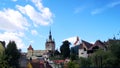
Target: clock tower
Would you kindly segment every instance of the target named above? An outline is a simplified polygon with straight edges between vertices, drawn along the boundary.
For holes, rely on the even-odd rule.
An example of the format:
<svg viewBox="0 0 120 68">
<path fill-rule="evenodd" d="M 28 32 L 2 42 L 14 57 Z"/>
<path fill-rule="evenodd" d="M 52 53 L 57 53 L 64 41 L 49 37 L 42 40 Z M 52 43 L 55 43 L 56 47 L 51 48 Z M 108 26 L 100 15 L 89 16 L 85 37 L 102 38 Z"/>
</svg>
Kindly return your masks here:
<svg viewBox="0 0 120 68">
<path fill-rule="evenodd" d="M 45 49 L 48 51 L 50 51 L 54 52 L 55 50 L 55 43 L 54 39 L 52 39 L 51 29 L 49 32 L 49 37 L 46 41 L 45 45 Z"/>
</svg>

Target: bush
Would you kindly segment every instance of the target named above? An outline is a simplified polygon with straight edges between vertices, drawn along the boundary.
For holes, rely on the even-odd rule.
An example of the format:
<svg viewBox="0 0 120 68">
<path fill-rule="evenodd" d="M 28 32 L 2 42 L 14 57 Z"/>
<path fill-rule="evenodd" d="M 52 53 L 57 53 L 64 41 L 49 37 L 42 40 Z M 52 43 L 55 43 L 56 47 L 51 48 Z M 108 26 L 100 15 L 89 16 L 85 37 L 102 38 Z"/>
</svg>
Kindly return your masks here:
<svg viewBox="0 0 120 68">
<path fill-rule="evenodd" d="M 68 64 L 68 68 L 79 68 L 79 64 L 78 64 L 75 62 L 68 62 L 67 66 Z"/>
</svg>

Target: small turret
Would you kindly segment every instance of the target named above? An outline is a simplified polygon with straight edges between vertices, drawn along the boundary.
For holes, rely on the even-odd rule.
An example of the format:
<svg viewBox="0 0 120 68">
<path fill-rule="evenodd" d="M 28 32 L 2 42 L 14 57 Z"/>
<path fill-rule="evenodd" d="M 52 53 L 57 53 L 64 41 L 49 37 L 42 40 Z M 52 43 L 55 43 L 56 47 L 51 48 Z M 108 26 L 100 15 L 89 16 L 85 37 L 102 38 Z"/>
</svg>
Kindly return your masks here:
<svg viewBox="0 0 120 68">
<path fill-rule="evenodd" d="M 29 50 L 33 50 L 32 46 L 30 45 L 28 49 Z"/>
<path fill-rule="evenodd" d="M 27 57 L 28 59 L 32 58 L 33 54 L 33 49 L 31 45 L 30 45 L 27 50 L 28 50 Z"/>
</svg>

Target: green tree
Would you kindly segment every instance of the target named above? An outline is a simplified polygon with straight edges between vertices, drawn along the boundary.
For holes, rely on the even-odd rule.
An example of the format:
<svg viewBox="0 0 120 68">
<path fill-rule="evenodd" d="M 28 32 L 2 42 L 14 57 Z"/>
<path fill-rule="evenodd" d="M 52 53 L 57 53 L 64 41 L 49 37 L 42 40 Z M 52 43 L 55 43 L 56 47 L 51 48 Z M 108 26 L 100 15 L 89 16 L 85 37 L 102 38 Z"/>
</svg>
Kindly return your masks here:
<svg viewBox="0 0 120 68">
<path fill-rule="evenodd" d="M 7 62 L 5 53 L 5 49 L 2 42 L 0 40 L 0 68 L 8 68 L 9 66 L 8 62 Z"/>
<path fill-rule="evenodd" d="M 14 41 L 10 41 L 8 44 L 6 49 L 5 52 L 7 56 L 7 59 L 9 60 L 7 60 L 9 64 L 12 68 L 19 68 L 19 63 L 20 53 L 17 48 L 16 43 Z"/>
<path fill-rule="evenodd" d="M 2 54 L 3 53 L 5 49 L 0 41 L 0 54 Z"/>
<path fill-rule="evenodd" d="M 0 41 L 0 42 L 5 49 L 5 43 L 6 45 L 5 41 Z"/>
<path fill-rule="evenodd" d="M 70 50 L 69 45 L 70 47 L 70 42 L 68 41 L 64 41 L 60 48 L 61 54 L 63 57 L 64 58 L 70 57 Z"/>
<path fill-rule="evenodd" d="M 6 56 L 4 52 L 1 54 L 0 55 L 0 68 L 10 68 L 10 67 L 6 59 L 7 56 Z"/>
<path fill-rule="evenodd" d="M 116 65 L 115 66 L 116 62 L 115 64 L 116 57 L 110 52 L 112 51 L 107 50 L 109 51 L 99 50 L 101 49 L 97 50 L 91 57 L 91 62 L 92 60 L 91 64 L 92 62 L 92 66 L 99 67 L 115 67 Z"/>
<path fill-rule="evenodd" d="M 86 58 L 80 57 L 80 67 L 83 68 L 88 67 L 89 68 L 91 64 L 91 60 L 90 59 L 92 58 L 87 57 L 89 58 Z"/>
<path fill-rule="evenodd" d="M 56 56 L 60 55 L 60 52 L 57 50 L 55 50 L 54 55 Z"/>
<path fill-rule="evenodd" d="M 72 62 L 68 62 L 67 66 L 68 65 L 67 67 L 70 68 L 79 68 L 79 67 L 78 63 Z"/>
<path fill-rule="evenodd" d="M 77 60 L 78 58 L 78 56 L 77 55 L 72 53 L 71 55 L 70 53 L 70 58 L 73 62 L 73 60 Z"/>
<path fill-rule="evenodd" d="M 108 41 L 108 46 L 109 44 L 108 48 L 111 53 L 115 56 L 116 60 L 114 62 L 117 67 L 120 67 L 120 62 L 119 64 L 120 60 L 119 57 L 120 59 L 120 49 L 119 51 L 120 47 L 120 40 L 118 39 L 112 39 Z"/>
<path fill-rule="evenodd" d="M 77 60 L 78 58 L 78 57 L 77 53 L 76 53 L 74 48 L 71 48 L 70 57 L 71 60 L 74 61 L 72 60 Z"/>
</svg>

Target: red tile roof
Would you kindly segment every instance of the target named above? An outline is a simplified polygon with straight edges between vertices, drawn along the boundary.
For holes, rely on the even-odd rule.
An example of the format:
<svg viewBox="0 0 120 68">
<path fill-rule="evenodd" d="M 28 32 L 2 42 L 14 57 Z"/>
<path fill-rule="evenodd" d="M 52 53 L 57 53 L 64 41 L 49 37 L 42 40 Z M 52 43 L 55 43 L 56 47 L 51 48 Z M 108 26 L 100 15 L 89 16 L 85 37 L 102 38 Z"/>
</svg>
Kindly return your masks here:
<svg viewBox="0 0 120 68">
<path fill-rule="evenodd" d="M 30 45 L 28 49 L 29 50 L 33 50 L 32 46 Z"/>
<path fill-rule="evenodd" d="M 59 64 L 64 62 L 66 60 L 53 60 L 53 62 Z"/>
<path fill-rule="evenodd" d="M 52 68 L 52 66 L 47 62 L 41 63 L 41 60 L 36 60 L 38 59 L 34 60 L 30 61 L 30 62 L 32 66 L 32 68 Z"/>
<path fill-rule="evenodd" d="M 92 47 L 94 45 L 86 41 L 82 40 L 82 46 L 84 44 L 87 48 L 88 49 Z"/>
<path fill-rule="evenodd" d="M 83 49 L 83 45 L 81 43 L 79 49 Z"/>
<path fill-rule="evenodd" d="M 45 68 L 44 65 L 45 64 L 41 64 L 38 62 L 31 62 L 33 68 Z"/>
<path fill-rule="evenodd" d="M 98 39 L 90 49 L 93 49 L 93 47 L 98 46 L 100 48 L 106 48 L 105 42 L 104 44 L 103 42 L 99 40 Z"/>
<path fill-rule="evenodd" d="M 92 48 L 96 46 L 101 47 L 99 48 L 104 48 L 105 46 L 105 45 L 102 41 L 98 40 L 93 44 L 95 45 L 90 48 Z"/>
<path fill-rule="evenodd" d="M 106 46 L 105 45 L 105 44 L 99 40 L 97 40 L 94 45 Z"/>
</svg>

